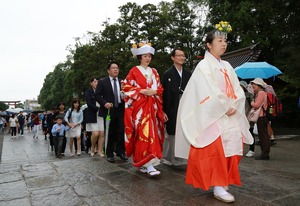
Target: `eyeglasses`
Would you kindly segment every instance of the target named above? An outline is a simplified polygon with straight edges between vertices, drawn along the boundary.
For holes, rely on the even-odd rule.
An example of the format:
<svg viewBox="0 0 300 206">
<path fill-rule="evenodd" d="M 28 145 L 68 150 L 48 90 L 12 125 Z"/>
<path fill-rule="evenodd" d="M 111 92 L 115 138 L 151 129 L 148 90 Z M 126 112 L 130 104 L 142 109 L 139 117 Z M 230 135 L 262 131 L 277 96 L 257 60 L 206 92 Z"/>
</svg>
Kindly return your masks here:
<svg viewBox="0 0 300 206">
<path fill-rule="evenodd" d="M 176 55 L 174 56 L 179 57 L 186 58 L 186 56 L 184 55 Z"/>
</svg>

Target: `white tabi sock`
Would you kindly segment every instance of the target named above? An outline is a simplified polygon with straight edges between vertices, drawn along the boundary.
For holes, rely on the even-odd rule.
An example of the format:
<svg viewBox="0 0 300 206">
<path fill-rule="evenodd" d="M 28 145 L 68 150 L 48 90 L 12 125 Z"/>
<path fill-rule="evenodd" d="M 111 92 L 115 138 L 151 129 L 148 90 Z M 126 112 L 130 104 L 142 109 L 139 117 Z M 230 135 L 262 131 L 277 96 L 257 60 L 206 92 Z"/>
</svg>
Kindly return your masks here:
<svg viewBox="0 0 300 206">
<path fill-rule="evenodd" d="M 224 188 L 223 186 L 215 186 L 214 189 L 214 194 L 218 196 L 222 196 L 223 195 L 228 194 L 228 193 Z"/>
</svg>

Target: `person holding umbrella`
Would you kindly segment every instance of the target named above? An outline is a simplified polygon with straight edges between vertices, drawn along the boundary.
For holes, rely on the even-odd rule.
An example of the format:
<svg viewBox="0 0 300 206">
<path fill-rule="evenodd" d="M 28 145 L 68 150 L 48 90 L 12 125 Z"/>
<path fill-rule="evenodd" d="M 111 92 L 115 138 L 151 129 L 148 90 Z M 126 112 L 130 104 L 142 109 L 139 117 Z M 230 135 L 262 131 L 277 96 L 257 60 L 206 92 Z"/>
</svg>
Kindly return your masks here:
<svg viewBox="0 0 300 206">
<path fill-rule="evenodd" d="M 265 114 L 265 110 L 267 109 L 267 94 L 265 91 L 266 84 L 263 80 L 262 78 L 256 78 L 250 82 L 253 88 L 254 92 L 254 99 L 251 103 L 251 106 L 256 109 L 257 109 L 261 107 L 264 109 L 261 109 L 259 117 L 257 121 L 257 127 L 259 139 L 261 150 L 261 154 L 254 159 L 258 160 L 268 160 L 270 159 L 269 155 L 270 151 L 271 142 L 269 138 L 268 131 L 268 123 L 269 123 L 268 119 Z"/>
<path fill-rule="evenodd" d="M 97 101 L 100 105 L 99 116 L 105 118 L 109 113 L 111 120 L 109 126 L 109 128 L 105 128 L 108 132 L 107 140 L 105 144 L 108 148 L 105 148 L 107 158 L 107 162 L 115 163 L 114 152 L 124 161 L 126 161 L 129 159 L 125 156 L 124 133 L 124 101 L 121 95 L 121 82 L 118 77 L 119 73 L 119 64 L 113 61 L 108 64 L 107 68 L 108 76 L 100 80 L 99 81 L 94 95 Z"/>
<path fill-rule="evenodd" d="M 126 136 L 126 152 L 127 156 L 132 156 L 133 164 L 140 172 L 146 173 L 150 177 L 160 175 L 160 171 L 156 170 L 155 166 L 159 164 L 162 157 L 162 150 L 164 138 L 164 122 L 162 101 L 163 89 L 158 72 L 154 68 L 150 68 L 149 65 L 153 57 L 155 50 L 150 43 L 140 42 L 138 45 L 134 44 L 131 51 L 134 56 L 136 56 L 140 64 L 139 66 L 134 66 L 129 72 L 122 86 L 125 97 L 126 104 L 125 105 L 125 122 L 124 120 Z"/>
</svg>

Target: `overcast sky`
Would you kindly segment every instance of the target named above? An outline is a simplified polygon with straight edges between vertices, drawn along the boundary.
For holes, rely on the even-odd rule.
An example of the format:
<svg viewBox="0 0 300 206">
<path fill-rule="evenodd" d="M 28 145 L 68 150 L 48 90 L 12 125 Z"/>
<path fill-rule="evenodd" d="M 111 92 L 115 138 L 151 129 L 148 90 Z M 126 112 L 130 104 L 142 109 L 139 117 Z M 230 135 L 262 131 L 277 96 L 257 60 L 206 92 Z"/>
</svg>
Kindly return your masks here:
<svg viewBox="0 0 300 206">
<path fill-rule="evenodd" d="M 110 17 L 113 24 L 119 16 L 118 7 L 129 2 L 135 2 L 140 5 L 151 3 L 157 5 L 161 0 L 81 0 L 0 0 L 0 85 L 0 101 L 17 100 L 36 99 L 43 85 L 44 79 L 49 72 L 53 71 L 55 65 L 65 61 L 68 53 L 66 46 L 74 44 L 74 37 L 81 37 L 89 31 L 97 32 L 101 29 L 101 23 Z M 164 0 L 171 2 L 171 0 Z"/>
</svg>

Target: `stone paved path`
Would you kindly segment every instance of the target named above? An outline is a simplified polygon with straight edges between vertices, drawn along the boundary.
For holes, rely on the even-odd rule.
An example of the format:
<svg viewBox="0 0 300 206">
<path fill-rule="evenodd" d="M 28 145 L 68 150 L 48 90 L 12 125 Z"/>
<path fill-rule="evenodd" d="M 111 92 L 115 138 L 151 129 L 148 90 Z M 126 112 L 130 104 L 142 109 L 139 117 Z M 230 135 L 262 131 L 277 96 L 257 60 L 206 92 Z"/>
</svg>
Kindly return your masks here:
<svg viewBox="0 0 300 206">
<path fill-rule="evenodd" d="M 185 185 L 185 166 L 173 167 L 162 165 L 158 167 L 162 172 L 160 178 L 150 179 L 144 174 L 137 172 L 132 166 L 130 162 L 124 162 L 117 158 L 115 165 L 98 156 L 91 157 L 85 154 L 71 158 L 67 149 L 66 156 L 57 160 L 49 149 L 48 142 L 40 135 L 39 139 L 33 139 L 31 133 L 26 133 L 24 137 L 18 137 L 12 140 L 8 134 L 0 135 L 0 152 L 1 156 L 0 173 L 0 206 L 87 206 L 109 205 L 124 206 L 153 206 L 171 206 L 228 205 L 213 198 L 212 190 L 204 191 Z M 235 195 L 236 201 L 232 205 L 254 206 L 283 205 L 291 206 L 300 205 L 300 136 L 282 136 L 279 139 L 277 144 L 271 148 L 271 161 L 257 161 L 251 158 L 243 158 L 240 167 L 243 186 L 239 187 L 231 186 L 230 191 Z M 261 148 L 257 146 L 255 151 L 259 152 Z"/>
</svg>

